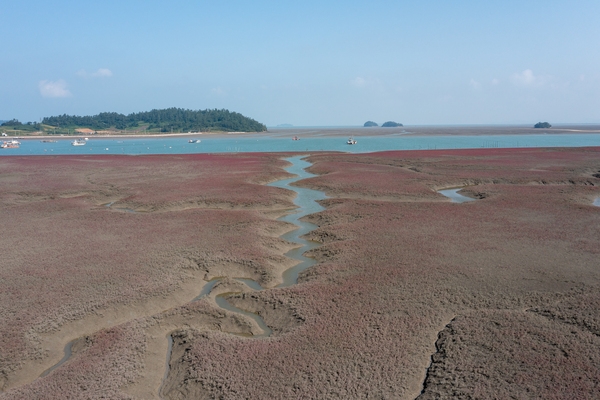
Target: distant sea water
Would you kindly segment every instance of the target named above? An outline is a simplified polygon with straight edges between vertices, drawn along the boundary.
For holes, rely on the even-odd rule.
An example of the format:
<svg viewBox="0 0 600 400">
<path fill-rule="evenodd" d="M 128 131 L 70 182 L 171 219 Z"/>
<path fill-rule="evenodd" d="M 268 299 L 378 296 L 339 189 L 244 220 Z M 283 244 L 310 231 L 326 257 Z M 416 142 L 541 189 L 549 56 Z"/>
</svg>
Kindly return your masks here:
<svg viewBox="0 0 600 400">
<path fill-rule="evenodd" d="M 20 148 L 12 149 L 0 149 L 0 156 L 21 155 L 45 155 L 120 154 L 127 155 L 162 154 L 225 153 L 248 152 L 297 152 L 334 151 L 356 153 L 374 152 L 393 150 L 422 150 L 445 149 L 550 147 L 577 147 L 600 146 L 600 133 L 539 134 L 465 135 L 435 135 L 417 136 L 401 132 L 397 134 L 381 136 L 369 136 L 364 133 L 355 137 L 357 143 L 351 146 L 346 143 L 348 137 L 339 134 L 328 136 L 325 129 L 316 134 L 304 136 L 298 134 L 299 140 L 292 140 L 292 135 L 280 133 L 240 134 L 222 136 L 198 135 L 192 138 L 200 139 L 200 143 L 188 143 L 190 136 L 150 138 L 98 138 L 91 136 L 85 146 L 71 146 L 72 138 L 52 138 L 58 141 L 54 143 L 43 142 L 39 139 L 19 139 L 21 143 Z"/>
</svg>

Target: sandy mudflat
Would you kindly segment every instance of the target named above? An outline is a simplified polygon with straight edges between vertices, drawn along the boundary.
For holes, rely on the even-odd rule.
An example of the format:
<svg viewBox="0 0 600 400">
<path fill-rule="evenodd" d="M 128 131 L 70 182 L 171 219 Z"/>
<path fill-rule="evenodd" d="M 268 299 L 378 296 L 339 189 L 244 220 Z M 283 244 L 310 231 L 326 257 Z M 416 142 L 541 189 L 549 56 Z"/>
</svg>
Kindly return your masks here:
<svg viewBox="0 0 600 400">
<path fill-rule="evenodd" d="M 298 286 L 257 292 L 235 280 L 225 278 L 206 299 L 188 303 L 209 279 L 219 276 L 251 278 L 270 288 L 279 283 L 282 267 L 291 265 L 282 255 L 292 246 L 277 237 L 291 227 L 274 219 L 292 207 L 292 194 L 263 184 L 286 176 L 279 155 L 68 156 L 0 158 L 0 202 L 2 206 L 4 252 L 0 273 L 0 399 L 51 398 L 161 398 L 174 399 L 191 398 L 449 398 L 594 398 L 600 389 L 600 208 L 591 204 L 600 194 L 600 148 L 580 149 L 497 149 L 393 152 L 369 154 L 320 154 L 311 156 L 311 172 L 320 175 L 298 184 L 327 192 L 326 210 L 309 218 L 320 227 L 308 235 L 323 245 L 310 253 L 320 262 L 302 275 Z M 271 338 L 243 337 L 261 332 L 253 321 L 217 307 L 216 293 L 245 292 L 230 296 L 230 304 L 260 314 L 273 331 Z M 70 360 L 42 379 L 38 373 L 59 360 L 63 346 L 72 339 L 79 339 Z M 462 193 L 478 201 L 455 205 L 435 190 L 464 186 Z M 163 383 L 169 334 L 174 339 L 170 373 Z"/>
</svg>

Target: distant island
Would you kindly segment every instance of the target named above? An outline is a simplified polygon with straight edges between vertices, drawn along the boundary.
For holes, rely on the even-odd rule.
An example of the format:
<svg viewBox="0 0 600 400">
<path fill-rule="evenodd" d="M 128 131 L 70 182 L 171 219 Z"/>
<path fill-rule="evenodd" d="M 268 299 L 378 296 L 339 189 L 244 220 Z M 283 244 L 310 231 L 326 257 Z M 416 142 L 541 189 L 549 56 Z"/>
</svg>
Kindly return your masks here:
<svg viewBox="0 0 600 400">
<path fill-rule="evenodd" d="M 384 123 L 383 122 L 382 127 L 399 127 L 403 126 L 403 124 L 392 121 L 388 121 Z"/>
<path fill-rule="evenodd" d="M 39 132 L 49 134 L 69 134 L 84 130 L 92 132 L 105 131 L 118 131 L 123 134 L 140 133 L 166 133 L 223 131 L 228 132 L 262 132 L 267 130 L 265 125 L 241 114 L 224 109 L 202 110 L 197 111 L 178 108 L 169 108 L 125 115 L 114 112 L 105 112 L 92 116 L 72 116 L 64 114 L 59 116 L 46 117 L 39 123 L 28 122 L 24 124 L 15 119 L 1 123 L 2 127 L 25 133 L 32 132 Z"/>
<path fill-rule="evenodd" d="M 385 127 L 401 127 L 404 125 L 403 124 L 392 121 L 387 121 L 380 126 Z M 376 122 L 370 121 L 366 121 L 363 126 L 366 127 L 375 127 L 379 126 Z"/>
<path fill-rule="evenodd" d="M 534 128 L 551 128 L 551 124 L 550 124 L 547 122 L 539 122 L 534 125 Z"/>
</svg>

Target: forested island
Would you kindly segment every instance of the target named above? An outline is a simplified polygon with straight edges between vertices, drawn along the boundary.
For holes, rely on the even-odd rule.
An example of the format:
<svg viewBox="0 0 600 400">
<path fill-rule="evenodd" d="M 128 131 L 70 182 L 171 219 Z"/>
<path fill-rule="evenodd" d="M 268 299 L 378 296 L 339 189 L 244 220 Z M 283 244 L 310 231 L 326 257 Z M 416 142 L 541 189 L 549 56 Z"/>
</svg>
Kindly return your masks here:
<svg viewBox="0 0 600 400">
<path fill-rule="evenodd" d="M 404 125 L 403 124 L 392 121 L 387 121 L 380 126 L 385 127 L 401 127 Z M 370 121 L 366 121 L 363 126 L 366 127 L 377 127 L 379 126 L 376 122 Z"/>
<path fill-rule="evenodd" d="M 191 110 L 178 108 L 158 109 L 151 110 L 153 111 L 133 113 L 126 115 L 114 112 L 105 112 L 92 116 L 75 116 L 65 114 L 58 116 L 46 117 L 42 119 L 41 123 L 35 123 L 29 122 L 24 124 L 15 119 L 3 123 L 1 127 L 26 132 L 41 132 L 49 134 L 62 134 L 74 132 L 76 129 L 85 128 L 95 131 L 103 131 L 116 130 L 125 133 L 166 133 L 223 131 L 228 132 L 260 132 L 268 130 L 265 125 L 236 112 L 231 112 L 225 109 L 199 110 Z"/>
<path fill-rule="evenodd" d="M 551 128 L 551 124 L 547 122 L 539 122 L 534 125 L 534 128 Z"/>
</svg>

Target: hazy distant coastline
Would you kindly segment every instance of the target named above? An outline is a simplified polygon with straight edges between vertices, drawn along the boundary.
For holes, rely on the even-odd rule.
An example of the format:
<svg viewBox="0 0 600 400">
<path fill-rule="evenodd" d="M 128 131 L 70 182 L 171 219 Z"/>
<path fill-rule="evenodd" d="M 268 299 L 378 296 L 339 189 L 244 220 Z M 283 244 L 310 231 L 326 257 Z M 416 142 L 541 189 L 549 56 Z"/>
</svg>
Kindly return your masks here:
<svg viewBox="0 0 600 400">
<path fill-rule="evenodd" d="M 366 128 L 362 126 L 305 126 L 283 127 L 268 127 L 268 132 L 292 135 L 305 136 L 383 136 L 387 135 L 444 136 L 499 135 L 529 135 L 552 134 L 583 133 L 600 133 L 600 124 L 568 124 L 562 125 L 558 124 L 549 129 L 537 129 L 530 125 L 407 125 L 399 127 L 370 127 Z"/>
</svg>

